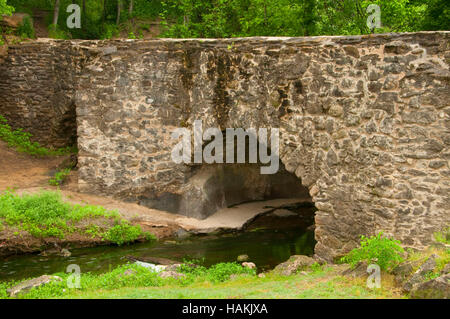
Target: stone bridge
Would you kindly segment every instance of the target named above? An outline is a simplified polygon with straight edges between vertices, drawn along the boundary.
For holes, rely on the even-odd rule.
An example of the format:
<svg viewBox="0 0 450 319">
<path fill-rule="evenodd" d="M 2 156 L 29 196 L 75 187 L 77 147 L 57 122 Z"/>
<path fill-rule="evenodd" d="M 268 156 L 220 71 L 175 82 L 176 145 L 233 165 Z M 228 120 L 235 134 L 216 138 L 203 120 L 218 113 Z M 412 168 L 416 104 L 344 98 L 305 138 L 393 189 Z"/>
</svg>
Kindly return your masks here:
<svg viewBox="0 0 450 319">
<path fill-rule="evenodd" d="M 450 32 L 424 32 L 417 33 L 343 37 L 215 39 L 181 40 L 62 41 L 43 40 L 12 46 L 0 65 L 0 112 L 16 127 L 22 127 L 33 133 L 36 139 L 48 145 L 61 146 L 77 140 L 79 151 L 79 187 L 81 191 L 109 195 L 150 206 L 201 218 L 218 208 L 243 199 L 258 199 L 266 196 L 310 198 L 317 208 L 315 218 L 316 254 L 329 261 L 356 246 L 360 235 L 370 235 L 382 231 L 402 241 L 405 245 L 420 248 L 430 243 L 434 233 L 450 223 L 450 87 Z M 202 120 L 204 128 L 279 128 L 281 172 L 271 177 L 256 174 L 254 167 L 212 164 L 196 165 L 175 164 L 171 159 L 171 150 L 177 141 L 171 138 L 171 132 L 178 127 L 192 127 L 195 120 Z M 234 189 L 240 194 L 226 194 Z"/>
</svg>

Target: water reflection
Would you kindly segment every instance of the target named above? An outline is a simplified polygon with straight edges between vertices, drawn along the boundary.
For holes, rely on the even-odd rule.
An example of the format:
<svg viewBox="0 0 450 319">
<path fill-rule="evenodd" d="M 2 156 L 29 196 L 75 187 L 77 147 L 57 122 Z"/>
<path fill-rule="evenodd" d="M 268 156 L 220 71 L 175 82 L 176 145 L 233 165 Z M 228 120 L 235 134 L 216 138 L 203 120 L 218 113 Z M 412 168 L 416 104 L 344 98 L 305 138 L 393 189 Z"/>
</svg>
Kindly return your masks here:
<svg viewBox="0 0 450 319">
<path fill-rule="evenodd" d="M 257 230 L 244 232 L 210 236 L 197 236 L 178 242 L 172 241 L 152 243 L 146 243 L 120 247 L 112 247 L 108 246 L 73 250 L 71 257 L 48 256 L 44 257 L 37 255 L 12 256 L 0 261 L 0 281 L 34 277 L 44 274 L 63 272 L 69 264 L 78 264 L 83 272 L 89 272 L 98 273 L 105 272 L 116 266 L 127 262 L 126 255 L 162 257 L 180 261 L 184 259 L 199 259 L 204 260 L 204 265 L 208 266 L 216 263 L 235 261 L 238 255 L 245 254 L 249 255 L 251 261 L 255 263 L 259 269 L 269 269 L 286 260 L 294 254 L 312 255 L 315 243 L 313 231 L 304 231 L 304 228 Z"/>
</svg>

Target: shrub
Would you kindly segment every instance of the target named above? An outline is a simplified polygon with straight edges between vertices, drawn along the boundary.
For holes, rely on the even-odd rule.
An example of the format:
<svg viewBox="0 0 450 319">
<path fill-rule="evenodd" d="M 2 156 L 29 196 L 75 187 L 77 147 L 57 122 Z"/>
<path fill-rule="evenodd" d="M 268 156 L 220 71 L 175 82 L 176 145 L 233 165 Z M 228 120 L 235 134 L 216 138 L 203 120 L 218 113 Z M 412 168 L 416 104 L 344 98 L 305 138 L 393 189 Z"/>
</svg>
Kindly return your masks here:
<svg viewBox="0 0 450 319">
<path fill-rule="evenodd" d="M 123 220 L 119 225 L 115 225 L 106 232 L 104 238 L 109 241 L 118 245 L 121 245 L 125 243 L 133 242 L 140 238 L 141 236 L 146 235 L 146 238 L 151 238 L 151 236 L 143 232 L 139 225 L 134 226 Z"/>
<path fill-rule="evenodd" d="M 240 264 L 234 262 L 232 263 L 220 263 L 213 266 L 208 269 L 207 274 L 207 279 L 213 283 L 222 282 L 228 280 L 232 274 L 237 274 L 235 275 L 244 274 L 256 275 L 256 270 L 241 266 Z"/>
<path fill-rule="evenodd" d="M 33 23 L 30 17 L 26 16 L 23 20 L 19 26 L 17 30 L 17 34 L 22 38 L 35 38 L 35 33 L 33 25 Z"/>
<path fill-rule="evenodd" d="M 116 24 L 104 24 L 102 33 L 100 37 L 102 39 L 110 39 L 119 35 L 119 30 Z"/>
<path fill-rule="evenodd" d="M 48 28 L 49 33 L 49 37 L 55 39 L 68 39 L 69 37 L 69 35 L 57 25 L 51 24 Z"/>
<path fill-rule="evenodd" d="M 382 269 L 387 271 L 390 270 L 404 260 L 401 255 L 405 252 L 401 246 L 401 242 L 396 240 L 384 237 L 382 231 L 375 236 L 368 237 L 362 236 L 359 248 L 354 249 L 341 259 L 341 262 L 349 263 L 353 268 L 359 261 L 365 261 L 368 263 L 376 262 L 380 267 Z"/>
</svg>

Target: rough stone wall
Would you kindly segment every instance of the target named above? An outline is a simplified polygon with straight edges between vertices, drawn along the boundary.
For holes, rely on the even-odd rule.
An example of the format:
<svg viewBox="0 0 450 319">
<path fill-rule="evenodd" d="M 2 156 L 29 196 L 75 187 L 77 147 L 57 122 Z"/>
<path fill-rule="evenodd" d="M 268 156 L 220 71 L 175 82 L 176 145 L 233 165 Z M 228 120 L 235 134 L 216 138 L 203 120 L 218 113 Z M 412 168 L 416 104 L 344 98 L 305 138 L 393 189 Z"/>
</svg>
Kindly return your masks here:
<svg viewBox="0 0 450 319">
<path fill-rule="evenodd" d="M 316 214 L 316 254 L 328 260 L 355 247 L 361 234 L 371 235 L 383 229 L 409 246 L 421 247 L 432 240 L 432 232 L 449 223 L 450 199 L 449 63 L 450 53 L 448 32 L 358 37 L 262 38 L 224 40 L 167 40 L 103 43 L 117 48 L 117 52 L 102 56 L 86 69 L 77 98 L 80 175 L 80 189 L 126 197 L 147 194 L 179 193 L 190 172 L 189 167 L 176 165 L 170 160 L 170 152 L 174 143 L 169 134 L 174 127 L 190 127 L 195 119 L 202 119 L 204 127 L 237 128 L 279 127 L 281 131 L 281 160 L 289 172 L 294 172 L 308 188 L 318 210 Z"/>
<path fill-rule="evenodd" d="M 32 139 L 46 146 L 62 147 L 76 144 L 76 117 L 74 100 L 75 84 L 83 62 L 83 54 L 79 49 L 73 46 L 71 42 L 61 41 L 35 41 L 9 46 L 7 54 L 0 61 L 0 114 L 6 118 L 11 126 L 15 129 L 21 128 L 33 135 Z"/>
<path fill-rule="evenodd" d="M 182 193 L 193 173 L 192 166 L 173 164 L 169 156 L 175 141 L 169 136 L 173 128 L 191 127 L 194 120 L 203 119 L 203 127 L 238 128 L 278 127 L 281 133 L 280 156 L 286 170 L 298 176 L 307 188 L 318 210 L 315 217 L 316 255 L 329 260 L 346 252 L 355 246 L 361 234 L 370 235 L 382 230 L 411 246 L 420 248 L 432 241 L 432 233 L 450 223 L 450 112 L 449 64 L 450 58 L 449 32 L 426 32 L 422 33 L 342 37 L 285 38 L 261 38 L 214 40 L 175 40 L 82 42 L 75 45 L 97 48 L 97 53 L 87 61 L 81 75 L 77 76 L 76 99 L 79 157 L 79 186 L 81 190 L 137 200 Z"/>
</svg>

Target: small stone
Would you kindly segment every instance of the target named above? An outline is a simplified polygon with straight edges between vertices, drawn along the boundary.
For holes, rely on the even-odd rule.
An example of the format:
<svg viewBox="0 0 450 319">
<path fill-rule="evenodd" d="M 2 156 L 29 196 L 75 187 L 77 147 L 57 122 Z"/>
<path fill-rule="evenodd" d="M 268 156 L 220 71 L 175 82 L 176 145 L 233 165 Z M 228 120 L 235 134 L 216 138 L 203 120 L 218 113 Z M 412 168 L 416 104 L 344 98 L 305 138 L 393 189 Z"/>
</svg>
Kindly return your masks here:
<svg viewBox="0 0 450 319">
<path fill-rule="evenodd" d="M 69 257 L 71 256 L 71 252 L 67 249 L 63 248 L 64 249 L 61 249 L 60 255 L 64 257 Z"/>
<path fill-rule="evenodd" d="M 275 273 L 280 274 L 286 276 L 292 275 L 298 272 L 306 269 L 315 263 L 316 261 L 311 257 L 306 256 L 302 255 L 294 255 L 289 258 L 289 260 L 276 266 L 273 271 Z"/>
<path fill-rule="evenodd" d="M 319 192 L 319 188 L 315 185 L 311 187 L 310 192 L 311 197 L 312 197 L 316 196 Z"/>
<path fill-rule="evenodd" d="M 332 105 L 328 111 L 328 114 L 334 117 L 341 117 L 343 113 L 343 110 L 341 106 L 334 104 L 336 105 Z"/>
<path fill-rule="evenodd" d="M 241 255 L 240 254 L 237 258 L 237 261 L 240 262 L 245 262 L 249 260 L 249 256 L 245 254 Z"/>
<path fill-rule="evenodd" d="M 256 269 L 256 265 L 252 262 L 243 262 L 242 265 L 243 267 L 251 269 Z"/>
</svg>

